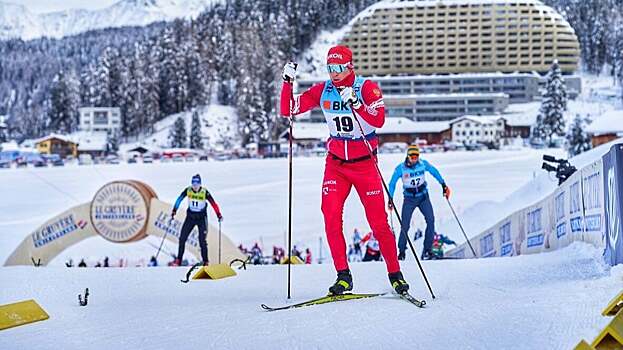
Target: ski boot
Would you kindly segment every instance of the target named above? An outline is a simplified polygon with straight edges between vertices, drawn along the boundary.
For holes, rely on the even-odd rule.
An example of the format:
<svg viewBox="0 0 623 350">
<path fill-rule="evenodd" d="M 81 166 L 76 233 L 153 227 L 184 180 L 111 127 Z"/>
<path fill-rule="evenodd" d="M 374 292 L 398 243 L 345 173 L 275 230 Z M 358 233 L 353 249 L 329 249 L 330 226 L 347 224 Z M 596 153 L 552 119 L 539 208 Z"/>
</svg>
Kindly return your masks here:
<svg viewBox="0 0 623 350">
<path fill-rule="evenodd" d="M 431 260 L 435 257 L 434 256 L 431 249 L 424 249 L 422 252 L 421 259 L 424 260 Z"/>
<path fill-rule="evenodd" d="M 404 261 L 405 259 L 405 251 L 403 250 L 401 250 L 398 255 L 398 260 L 400 261 Z"/>
<path fill-rule="evenodd" d="M 349 269 L 346 270 L 338 271 L 337 275 L 337 279 L 335 283 L 329 288 L 329 295 L 340 295 L 347 291 L 351 291 L 353 289 L 352 276 Z"/>
<path fill-rule="evenodd" d="M 392 286 L 398 294 L 403 294 L 407 293 L 409 289 L 409 285 L 408 284 L 404 279 L 403 274 L 399 271 L 397 272 L 388 274 L 389 279 Z"/>
</svg>

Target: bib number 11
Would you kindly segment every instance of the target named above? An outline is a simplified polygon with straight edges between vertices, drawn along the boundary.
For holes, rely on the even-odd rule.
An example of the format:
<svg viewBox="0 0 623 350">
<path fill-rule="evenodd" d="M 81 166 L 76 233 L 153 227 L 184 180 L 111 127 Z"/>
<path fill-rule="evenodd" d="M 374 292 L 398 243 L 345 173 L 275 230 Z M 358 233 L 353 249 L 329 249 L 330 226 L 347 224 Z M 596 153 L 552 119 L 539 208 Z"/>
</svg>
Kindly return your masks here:
<svg viewBox="0 0 623 350">
<path fill-rule="evenodd" d="M 339 117 L 339 116 L 332 119 L 335 123 L 337 132 L 338 131 L 339 132 L 345 131 L 343 132 L 350 132 L 354 130 L 354 126 L 353 121 L 351 117 L 345 116 Z"/>
</svg>

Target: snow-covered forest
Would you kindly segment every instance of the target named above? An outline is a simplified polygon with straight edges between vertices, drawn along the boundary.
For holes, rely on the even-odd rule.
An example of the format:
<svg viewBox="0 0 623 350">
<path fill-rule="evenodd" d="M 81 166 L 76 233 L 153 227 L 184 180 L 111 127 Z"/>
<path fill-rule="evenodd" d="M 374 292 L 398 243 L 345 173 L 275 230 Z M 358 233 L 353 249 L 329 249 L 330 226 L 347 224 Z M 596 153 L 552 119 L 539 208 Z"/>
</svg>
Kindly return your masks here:
<svg viewBox="0 0 623 350">
<path fill-rule="evenodd" d="M 574 29 L 580 43 L 582 64 L 587 71 L 594 74 L 601 73 L 604 68 L 608 69 L 607 73 L 617 76 L 619 80 L 623 79 L 623 0 L 544 0 L 544 3 L 556 9 L 570 24 Z"/>
<path fill-rule="evenodd" d="M 272 139 L 284 125 L 275 117 L 280 81 L 279 74 L 283 63 L 296 57 L 310 45 L 319 31 L 341 27 L 374 0 L 341 1 L 293 0 L 267 1 L 226 0 L 215 4 L 195 19 L 153 24 L 145 27 L 132 27 L 92 31 L 62 39 L 12 40 L 0 42 L 0 115 L 8 115 L 10 137 L 21 139 L 37 137 L 49 132 L 71 132 L 77 127 L 77 107 L 82 106 L 116 106 L 122 109 L 122 137 L 136 136 L 140 133 L 150 133 L 153 123 L 169 115 L 213 102 L 236 107 L 239 115 L 239 129 L 243 142 Z M 551 0 L 545 2 L 559 10 L 575 29 L 581 44 L 583 68 L 593 73 L 603 71 L 623 81 L 623 0 Z"/>
<path fill-rule="evenodd" d="M 119 106 L 122 111 L 122 137 L 134 136 L 138 133 L 149 133 L 153 123 L 168 115 L 209 103 L 214 95 L 218 103 L 237 107 L 244 142 L 254 139 L 267 139 L 279 130 L 278 120 L 272 117 L 277 104 L 275 90 L 280 82 L 279 73 L 284 62 L 295 57 L 309 46 L 319 30 L 339 28 L 374 0 L 361 0 L 345 2 L 298 0 L 263 1 L 227 0 L 213 5 L 194 20 L 178 20 L 167 24 L 159 23 L 142 28 L 130 28 L 98 30 L 58 40 L 44 38 L 30 41 L 14 40 L 0 42 L 0 115 L 7 115 L 11 136 L 20 139 L 39 136 L 50 131 L 67 132 L 77 128 L 77 106 Z"/>
</svg>

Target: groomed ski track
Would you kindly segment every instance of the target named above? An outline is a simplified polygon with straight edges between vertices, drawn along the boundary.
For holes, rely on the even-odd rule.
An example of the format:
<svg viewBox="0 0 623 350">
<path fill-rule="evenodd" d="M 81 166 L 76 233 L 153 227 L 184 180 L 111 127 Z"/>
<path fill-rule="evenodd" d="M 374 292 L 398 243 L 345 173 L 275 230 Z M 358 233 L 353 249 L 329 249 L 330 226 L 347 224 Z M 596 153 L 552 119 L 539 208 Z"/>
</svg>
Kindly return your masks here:
<svg viewBox="0 0 623 350">
<path fill-rule="evenodd" d="M 585 243 L 576 243 L 557 252 L 509 258 L 427 261 L 424 266 L 438 298 L 432 301 L 413 261 L 403 263 L 404 275 L 412 285 L 412 295 L 428 300 L 426 308 L 420 309 L 392 296 L 342 302 L 270 313 L 261 310 L 260 304 L 281 305 L 286 303 L 286 266 L 250 266 L 236 277 L 215 281 L 192 281 L 186 285 L 180 282 L 187 269 L 182 268 L 113 268 L 9 267 L 0 269 L 0 304 L 33 298 L 51 315 L 49 320 L 6 330 L 0 333 L 0 349 L 273 349 L 277 348 L 298 349 L 571 349 L 581 338 L 592 339 L 609 320 L 600 316 L 601 310 L 623 285 L 623 266 L 610 268 L 603 264 L 599 250 Z M 334 279 L 333 267 L 329 265 L 293 266 L 293 303 L 321 296 Z M 390 292 L 384 263 L 352 263 L 356 293 Z M 90 291 L 89 304 L 85 307 L 78 306 L 78 297 L 87 286 Z"/>
</svg>

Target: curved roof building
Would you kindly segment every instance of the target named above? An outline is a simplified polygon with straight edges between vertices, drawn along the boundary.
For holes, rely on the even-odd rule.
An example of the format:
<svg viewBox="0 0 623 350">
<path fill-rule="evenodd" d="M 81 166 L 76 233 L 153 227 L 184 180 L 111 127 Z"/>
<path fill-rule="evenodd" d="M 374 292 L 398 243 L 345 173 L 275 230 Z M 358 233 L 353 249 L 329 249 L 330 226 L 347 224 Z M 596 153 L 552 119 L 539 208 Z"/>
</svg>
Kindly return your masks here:
<svg viewBox="0 0 623 350">
<path fill-rule="evenodd" d="M 421 0 L 417 1 L 385 0 L 369 7 L 349 22 L 351 27 L 341 42 L 352 49 L 357 72 L 363 75 L 388 75 L 481 72 L 547 72 L 554 60 L 558 61 L 563 72 L 573 72 L 578 64 L 580 50 L 577 38 L 569 23 L 553 9 L 536 0 Z"/>
</svg>

